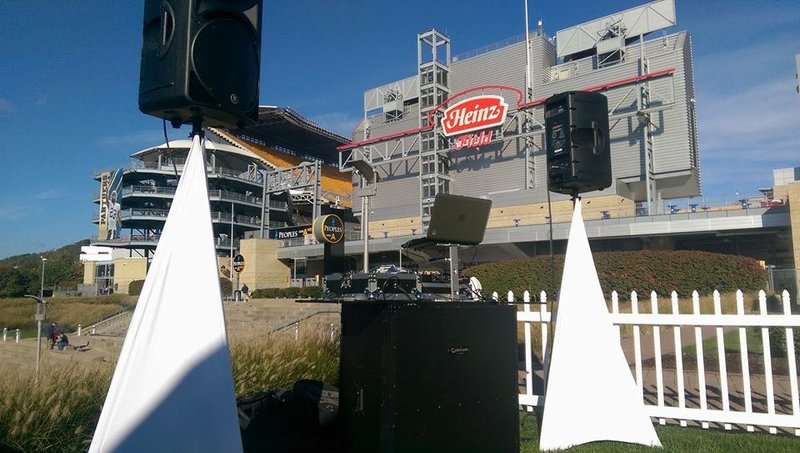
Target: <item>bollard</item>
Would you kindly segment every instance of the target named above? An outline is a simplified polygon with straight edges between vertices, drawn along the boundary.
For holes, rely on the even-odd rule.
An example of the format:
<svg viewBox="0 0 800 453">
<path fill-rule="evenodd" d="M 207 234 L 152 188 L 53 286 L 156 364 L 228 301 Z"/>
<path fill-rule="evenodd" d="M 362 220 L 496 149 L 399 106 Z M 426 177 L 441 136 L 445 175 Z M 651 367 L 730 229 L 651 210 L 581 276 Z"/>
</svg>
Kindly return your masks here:
<svg viewBox="0 0 800 453">
<path fill-rule="evenodd" d="M 19 343 L 20 339 L 20 329 L 16 329 L 16 343 Z"/>
<path fill-rule="evenodd" d="M 77 329 L 77 336 L 79 336 L 80 338 L 82 331 L 82 325 L 80 324 L 78 324 Z"/>
<path fill-rule="evenodd" d="M 96 333 L 96 325 L 95 325 L 93 326 L 92 326 L 91 330 L 90 335 L 94 336 Z"/>
<path fill-rule="evenodd" d="M 299 338 L 299 329 L 300 325 L 299 322 L 297 323 L 295 323 L 295 340 L 298 340 Z"/>
<path fill-rule="evenodd" d="M 4 343 L 7 339 L 7 328 L 3 328 L 3 341 Z"/>
</svg>

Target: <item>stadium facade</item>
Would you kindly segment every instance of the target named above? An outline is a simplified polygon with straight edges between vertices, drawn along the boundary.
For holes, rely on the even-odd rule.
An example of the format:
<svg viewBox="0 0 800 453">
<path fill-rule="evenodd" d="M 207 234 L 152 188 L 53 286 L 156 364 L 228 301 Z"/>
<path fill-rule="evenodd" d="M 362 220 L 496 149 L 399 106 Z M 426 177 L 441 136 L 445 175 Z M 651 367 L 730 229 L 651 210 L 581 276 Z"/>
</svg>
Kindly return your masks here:
<svg viewBox="0 0 800 453">
<path fill-rule="evenodd" d="M 402 243 L 425 234 L 435 196 L 442 192 L 490 199 L 493 204 L 484 243 L 467 254 L 470 263 L 544 254 L 553 238 L 556 252 L 564 250 L 573 203 L 563 195 L 548 193 L 544 129 L 544 100 L 553 94 L 568 91 L 597 91 L 608 97 L 613 186 L 605 190 L 583 194 L 587 229 L 595 250 L 636 250 L 650 248 L 695 249 L 750 255 L 778 267 L 791 268 L 800 249 L 800 236 L 794 242 L 789 228 L 793 218 L 784 204 L 745 199 L 714 207 L 701 197 L 697 122 L 690 35 L 685 31 L 663 32 L 676 24 L 674 0 L 660 0 L 546 35 L 541 26 L 522 36 L 459 56 L 452 56 L 450 37 L 434 29 L 416 36 L 418 62 L 408 70 L 413 75 L 364 91 L 364 117 L 349 140 L 325 130 L 288 109 L 261 107 L 257 126 L 241 130 L 208 129 L 210 194 L 222 276 L 227 257 L 240 252 L 248 263 L 240 278 L 252 288 L 319 282 L 322 272 L 322 246 L 307 235 L 309 226 L 325 204 L 346 209 L 348 224 L 346 253 L 353 257 L 352 268 L 358 269 L 364 253 L 363 231 L 369 231 L 370 265 L 403 262 Z M 187 145 L 181 141 L 168 149 L 164 144 L 132 154 L 134 165 L 122 171 L 120 221 L 127 234 L 108 237 L 109 209 L 103 202 L 112 193 L 113 171 L 95 175 L 100 184 L 97 245 L 120 247 L 113 264 L 115 288 L 124 292 L 128 281 L 142 278 L 159 233 Z M 449 107 L 483 97 L 495 99 L 508 110 L 500 123 L 454 135 L 446 132 L 441 121 Z M 102 288 L 109 284 L 109 264 L 88 264 L 84 283 Z M 354 167 L 371 168 L 379 177 L 371 188 Z M 120 273 L 127 259 L 136 262 L 135 271 Z M 369 205 L 368 228 L 363 228 L 364 208 Z"/>
<path fill-rule="evenodd" d="M 206 128 L 207 173 L 214 238 L 220 260 L 221 275 L 230 277 L 230 257 L 241 250 L 242 239 L 296 236 L 302 236 L 295 225 L 309 225 L 323 204 L 350 207 L 350 179 L 336 169 L 337 155 L 335 147 L 349 140 L 322 128 L 290 109 L 262 106 L 259 110 L 259 123 L 246 131 Z M 164 225 L 191 144 L 190 140 L 173 140 L 163 144 L 132 153 L 132 164 L 125 168 L 101 171 L 94 174 L 101 190 L 93 198 L 99 209 L 93 220 L 98 227 L 98 235 L 92 239 L 92 245 L 115 248 L 113 262 L 87 263 L 83 284 L 102 292 L 109 290 L 126 292 L 130 281 L 143 279 Z"/>
<path fill-rule="evenodd" d="M 452 58 L 450 38 L 435 30 L 417 35 L 418 65 L 415 75 L 364 92 L 364 119 L 353 135 L 354 142 L 343 147 L 342 166 L 345 170 L 352 161 L 364 160 L 374 167 L 382 181 L 372 202 L 373 219 L 402 225 L 416 219 L 425 227 L 435 194 L 445 192 L 492 199 L 496 227 L 503 221 L 500 211 L 518 212 L 519 224 L 545 223 L 536 206 L 547 201 L 547 167 L 544 136 L 544 100 L 553 94 L 568 91 L 597 91 L 609 98 L 611 155 L 614 186 L 601 192 L 585 194 L 584 198 L 605 198 L 592 204 L 606 208 L 593 210 L 594 217 L 662 213 L 663 200 L 699 196 L 700 177 L 690 36 L 686 31 L 647 39 L 647 34 L 676 24 L 673 1 L 660 1 L 559 31 L 553 40 L 540 29 L 500 47 Z M 464 138 L 446 136 L 439 118 L 446 107 L 478 95 L 499 95 L 509 107 L 505 123 L 488 131 L 492 138 L 479 146 L 464 146 Z"/>
</svg>

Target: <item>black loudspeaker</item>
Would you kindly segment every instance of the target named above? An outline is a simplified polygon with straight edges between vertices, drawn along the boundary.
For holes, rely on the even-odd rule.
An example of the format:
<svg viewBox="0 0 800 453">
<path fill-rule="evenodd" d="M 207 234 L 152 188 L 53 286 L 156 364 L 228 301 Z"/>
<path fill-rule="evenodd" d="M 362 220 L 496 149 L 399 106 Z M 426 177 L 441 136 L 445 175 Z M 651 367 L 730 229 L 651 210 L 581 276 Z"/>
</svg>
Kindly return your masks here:
<svg viewBox="0 0 800 453">
<path fill-rule="evenodd" d="M 139 107 L 142 112 L 171 121 L 174 127 L 202 118 L 208 126 L 242 127 L 257 120 L 259 95 L 261 21 L 262 0 L 145 0 L 139 95 Z"/>
<path fill-rule="evenodd" d="M 476 452 L 519 452 L 518 399 L 515 310 L 514 306 L 464 302 L 351 302 L 342 304 L 342 329 L 340 375 L 340 414 L 345 452 L 439 452 L 443 451 Z"/>
<path fill-rule="evenodd" d="M 545 107 L 545 123 L 547 142 L 547 165 L 549 190 L 556 192 L 574 195 L 585 192 L 604 189 L 612 185 L 607 98 L 602 94 L 591 92 L 566 92 L 557 94 L 546 100 Z"/>
</svg>

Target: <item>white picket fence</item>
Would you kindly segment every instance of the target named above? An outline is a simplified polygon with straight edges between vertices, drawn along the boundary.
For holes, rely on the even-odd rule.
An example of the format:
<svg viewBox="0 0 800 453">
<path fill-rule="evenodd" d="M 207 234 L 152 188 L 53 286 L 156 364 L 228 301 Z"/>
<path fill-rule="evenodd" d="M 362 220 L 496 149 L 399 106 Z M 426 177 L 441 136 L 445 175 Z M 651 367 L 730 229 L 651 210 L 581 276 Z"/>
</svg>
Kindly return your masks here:
<svg viewBox="0 0 800 453">
<path fill-rule="evenodd" d="M 680 313 L 678 296 L 673 291 L 671 299 L 671 313 L 659 313 L 657 296 L 654 291 L 650 297 L 651 313 L 639 313 L 637 293 L 631 293 L 631 313 L 620 313 L 617 292 L 612 293 L 611 318 L 619 336 L 621 326 L 631 326 L 631 334 L 620 340 L 631 364 L 633 374 L 649 415 L 661 424 L 671 422 L 708 428 L 712 425 L 732 430 L 735 425 L 753 432 L 757 426 L 774 434 L 779 430 L 800 436 L 800 402 L 798 398 L 797 360 L 795 353 L 793 327 L 800 327 L 800 315 L 792 315 L 788 291 L 782 293 L 782 314 L 768 314 L 765 292 L 759 292 L 759 309 L 757 313 L 745 313 L 743 292 L 736 292 L 736 314 L 723 313 L 720 295 L 716 290 L 713 297 L 714 313 L 701 313 L 698 293 L 694 291 L 692 299 L 692 313 Z M 528 410 L 544 405 L 545 371 L 548 366 L 547 348 L 551 319 L 546 303 L 546 294 L 542 291 L 539 306 L 525 303 L 516 320 L 523 324 L 525 347 L 525 392 L 519 395 L 519 404 Z M 773 369 L 783 358 L 771 357 L 769 328 L 784 328 L 787 348 L 786 361 L 780 374 Z M 736 361 L 726 354 L 723 336 L 729 332 L 738 332 L 740 353 Z M 751 327 L 760 332 L 763 353 L 749 353 L 746 336 Z M 531 332 L 533 323 L 541 325 L 541 350 L 537 351 L 540 360 L 535 371 Z M 718 359 L 711 361 L 704 359 L 703 340 L 716 337 Z M 665 369 L 664 360 L 674 352 L 675 370 Z M 763 369 L 751 374 L 750 364 L 753 359 L 763 362 Z M 684 357 L 684 345 L 694 348 L 697 359 Z M 668 336 L 671 330 L 675 351 L 662 351 L 672 348 L 667 337 L 662 344 L 662 333 Z M 651 346 L 649 360 L 643 358 L 643 346 Z M 522 302 L 531 302 L 530 295 L 525 291 Z M 740 373 L 728 371 L 729 366 L 742 369 Z M 512 292 L 508 292 L 508 302 L 516 301 Z M 717 371 L 707 371 L 707 365 L 716 365 Z M 643 326 L 648 326 L 651 332 L 645 336 Z"/>
</svg>

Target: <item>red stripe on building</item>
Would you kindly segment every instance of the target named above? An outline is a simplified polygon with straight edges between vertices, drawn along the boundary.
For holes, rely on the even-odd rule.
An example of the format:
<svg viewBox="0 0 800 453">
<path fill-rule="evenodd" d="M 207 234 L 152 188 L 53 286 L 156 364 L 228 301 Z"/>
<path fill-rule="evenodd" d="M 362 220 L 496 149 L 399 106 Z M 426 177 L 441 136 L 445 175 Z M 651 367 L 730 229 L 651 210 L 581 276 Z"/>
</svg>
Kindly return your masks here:
<svg viewBox="0 0 800 453">
<path fill-rule="evenodd" d="M 584 88 L 580 90 L 588 92 L 604 90 L 651 79 L 671 74 L 675 71 L 675 68 L 668 68 L 637 76 L 634 76 Z M 433 129 L 432 125 L 426 127 L 418 128 L 368 139 L 363 141 L 355 142 L 337 147 L 340 152 L 375 143 L 415 134 Z M 472 91 L 484 89 L 505 89 L 520 92 L 517 88 L 495 85 L 487 85 L 462 91 L 452 96 L 447 100 L 435 108 L 434 111 L 454 98 Z M 544 103 L 547 99 L 540 99 L 529 102 L 518 104 L 518 109 L 533 107 Z"/>
</svg>

